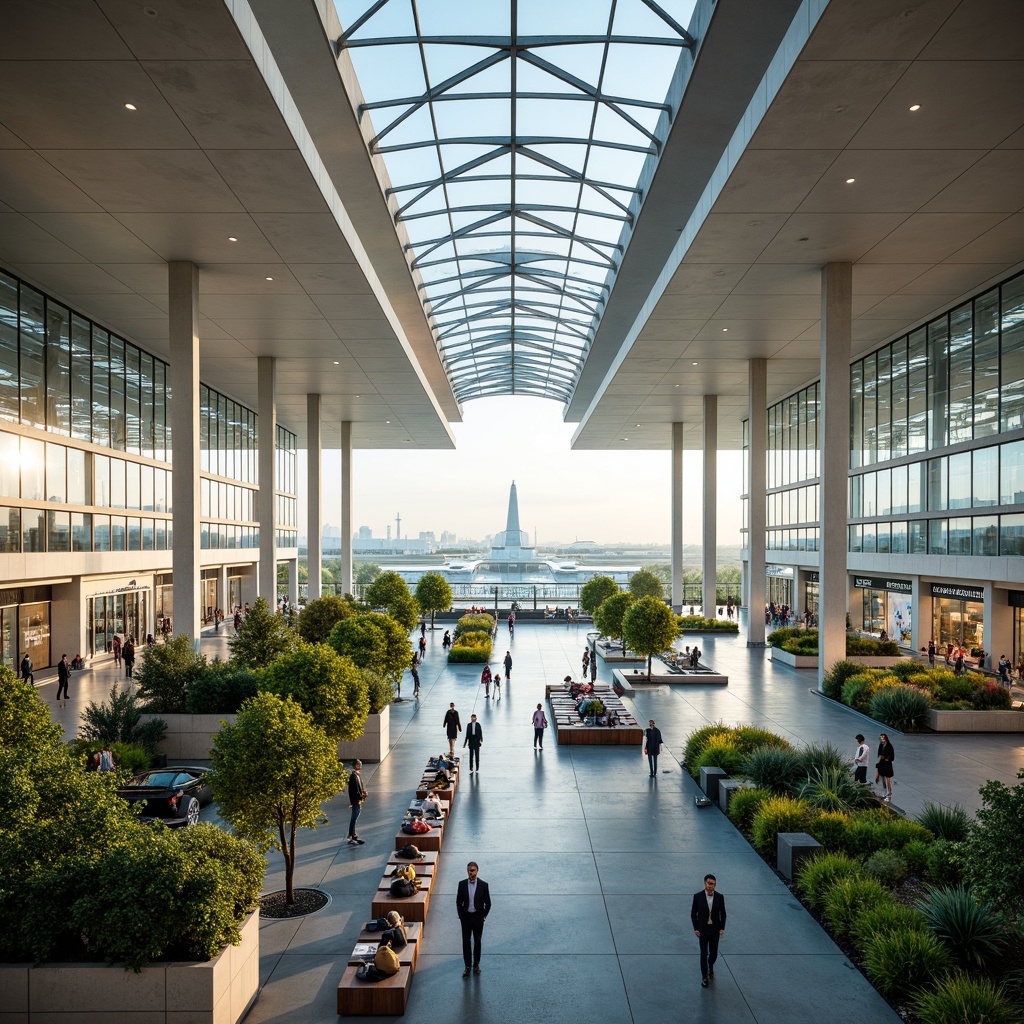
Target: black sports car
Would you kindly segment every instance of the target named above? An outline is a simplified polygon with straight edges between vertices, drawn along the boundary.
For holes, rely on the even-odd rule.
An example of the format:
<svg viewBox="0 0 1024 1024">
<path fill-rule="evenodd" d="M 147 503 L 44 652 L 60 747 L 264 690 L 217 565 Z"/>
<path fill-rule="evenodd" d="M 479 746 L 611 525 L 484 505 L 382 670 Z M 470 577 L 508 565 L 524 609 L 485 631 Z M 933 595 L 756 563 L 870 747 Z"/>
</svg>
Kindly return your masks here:
<svg viewBox="0 0 1024 1024">
<path fill-rule="evenodd" d="M 190 766 L 173 766 L 168 768 L 152 769 L 136 776 L 128 783 L 118 788 L 118 794 L 132 804 L 142 804 L 142 821 L 163 820 L 169 825 L 193 825 L 199 821 L 200 808 L 212 800 L 212 790 L 207 769 Z"/>
</svg>

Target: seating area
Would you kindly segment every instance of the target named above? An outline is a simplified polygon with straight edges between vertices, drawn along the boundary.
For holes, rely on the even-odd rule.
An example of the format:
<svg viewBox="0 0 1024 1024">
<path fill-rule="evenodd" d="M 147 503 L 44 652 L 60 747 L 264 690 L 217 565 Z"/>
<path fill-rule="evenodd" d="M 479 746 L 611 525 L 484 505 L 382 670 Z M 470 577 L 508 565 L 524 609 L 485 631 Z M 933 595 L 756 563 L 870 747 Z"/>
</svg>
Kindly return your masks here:
<svg viewBox="0 0 1024 1024">
<path fill-rule="evenodd" d="M 552 723 L 558 745 L 635 745 L 643 742 L 643 729 L 610 686 L 602 685 L 577 687 L 575 683 L 546 687 L 546 696 L 550 707 Z M 603 706 L 603 712 L 596 715 L 589 715 L 581 711 L 581 705 L 597 699 Z"/>
<path fill-rule="evenodd" d="M 365 922 L 337 988 L 337 1011 L 339 1016 L 401 1016 L 405 1011 L 418 959 L 434 881 L 437 875 L 441 838 L 450 815 L 459 776 L 458 758 L 447 770 L 448 780 L 444 785 L 437 785 L 439 758 L 430 758 L 395 840 L 395 851 L 389 855 L 371 905 L 372 921 Z M 393 976 L 371 981 L 358 978 L 359 965 L 373 962 L 381 933 L 372 925 L 396 910 L 405 922 L 407 945 L 398 952 L 399 970 Z M 430 793 L 437 793 L 444 816 L 431 822 L 429 831 L 415 834 L 408 831 L 414 821 L 422 820 L 419 803 Z M 395 870 L 401 866 L 412 866 L 418 890 L 410 896 L 392 896 L 391 889 Z M 404 857 L 400 853 L 411 844 L 421 852 L 415 860 Z"/>
</svg>

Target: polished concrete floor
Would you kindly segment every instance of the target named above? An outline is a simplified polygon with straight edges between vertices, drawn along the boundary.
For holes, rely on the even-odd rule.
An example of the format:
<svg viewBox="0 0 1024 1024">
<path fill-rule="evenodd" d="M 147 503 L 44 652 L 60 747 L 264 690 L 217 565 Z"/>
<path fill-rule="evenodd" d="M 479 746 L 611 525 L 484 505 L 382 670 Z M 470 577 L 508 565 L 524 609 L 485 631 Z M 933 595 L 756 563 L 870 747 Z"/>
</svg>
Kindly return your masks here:
<svg viewBox="0 0 1024 1024">
<path fill-rule="evenodd" d="M 688 731 L 710 721 L 761 723 L 799 742 L 830 740 L 852 752 L 857 731 L 878 742 L 873 724 L 814 695 L 815 675 L 771 665 L 767 651 L 747 649 L 741 637 L 701 637 L 706 662 L 730 675 L 729 687 L 640 687 L 632 703 L 638 720 L 656 719 L 667 741 L 657 780 L 651 780 L 640 748 L 558 747 L 550 734 L 542 751 L 534 751 L 530 717 L 547 684 L 578 673 L 588 626 L 519 625 L 511 642 L 503 628 L 494 647 L 496 664 L 510 648 L 515 664 L 500 701 L 485 700 L 477 666 L 447 666 L 435 631 L 422 669 L 422 697 L 391 708 L 392 751 L 383 763 L 363 768 L 369 795 L 358 824 L 365 846 L 347 846 L 348 799 L 340 796 L 327 807 L 330 825 L 300 836 L 299 884 L 320 886 L 333 896 L 328 908 L 301 921 L 266 921 L 261 924 L 261 993 L 248 1022 L 329 1022 L 336 1019 L 336 986 L 393 844 L 394 834 L 428 755 L 447 747 L 441 718 L 454 700 L 464 723 L 476 712 L 484 730 L 481 772 L 463 777 L 446 835 L 406 1019 L 416 1022 L 632 1022 L 680 1018 L 701 1022 L 784 1024 L 841 1019 L 867 1024 L 897 1023 L 894 1014 L 717 809 L 694 808 L 695 787 L 677 763 Z M 977 807 L 979 785 L 993 777 L 1011 784 L 1024 764 L 1024 736 L 893 736 L 896 751 L 896 803 L 912 815 L 928 800 Z M 701 989 L 696 942 L 688 923 L 690 899 L 708 870 L 716 874 L 730 913 L 715 982 Z M 483 973 L 463 981 L 460 932 L 454 906 L 455 889 L 471 858 L 490 885 L 494 908 L 485 928 Z M 74 699 L 56 715 L 72 728 L 83 701 L 103 699 L 115 675 L 110 665 L 73 676 Z M 279 854 L 269 861 L 267 889 L 283 885 Z M 209 653 L 223 649 L 224 637 L 203 640 Z M 54 683 L 39 687 L 52 704 Z"/>
</svg>

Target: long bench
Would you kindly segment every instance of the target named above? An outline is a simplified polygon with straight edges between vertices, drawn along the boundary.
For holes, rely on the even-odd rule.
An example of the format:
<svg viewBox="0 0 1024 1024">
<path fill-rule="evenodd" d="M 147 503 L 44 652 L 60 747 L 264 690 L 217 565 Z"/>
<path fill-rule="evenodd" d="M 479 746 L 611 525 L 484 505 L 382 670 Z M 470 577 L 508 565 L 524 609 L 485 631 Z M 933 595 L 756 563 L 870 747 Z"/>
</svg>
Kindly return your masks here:
<svg viewBox="0 0 1024 1024">
<path fill-rule="evenodd" d="M 337 1014 L 342 1015 L 386 1015 L 397 1016 L 405 1013 L 413 975 L 413 967 L 401 964 L 398 973 L 393 976 L 372 982 L 361 981 L 356 977 L 357 965 L 347 965 L 337 991 Z"/>
</svg>

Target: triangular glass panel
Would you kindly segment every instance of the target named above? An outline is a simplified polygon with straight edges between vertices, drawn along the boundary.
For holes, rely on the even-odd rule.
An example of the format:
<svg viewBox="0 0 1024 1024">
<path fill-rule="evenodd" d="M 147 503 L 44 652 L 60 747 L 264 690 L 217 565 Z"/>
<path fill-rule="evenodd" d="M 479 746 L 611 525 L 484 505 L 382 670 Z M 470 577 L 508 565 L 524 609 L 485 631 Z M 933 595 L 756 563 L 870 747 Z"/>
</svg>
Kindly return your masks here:
<svg viewBox="0 0 1024 1024">
<path fill-rule="evenodd" d="M 618 36 L 633 36 L 658 37 L 675 40 L 680 38 L 676 31 L 648 6 L 639 0 L 617 0 L 612 30 L 612 34 Z M 659 5 L 680 27 L 687 28 L 697 0 L 687 0 L 683 2 L 668 0 L 663 0 Z"/>
<path fill-rule="evenodd" d="M 425 36 L 451 36 L 455 31 L 459 36 L 478 35 L 489 36 L 508 35 L 510 22 L 509 0 L 487 0 L 486 4 L 478 0 L 435 0 L 427 3 L 418 3 L 417 8 L 421 32 Z"/>
<path fill-rule="evenodd" d="M 379 132 L 387 130 L 386 134 L 379 138 L 378 148 L 383 149 L 402 146 L 412 143 L 431 142 L 435 137 L 429 109 L 425 105 L 420 107 L 398 124 L 390 127 L 396 118 L 390 116 L 386 123 L 380 123 L 374 119 Z"/>
<path fill-rule="evenodd" d="M 417 46 L 413 44 L 392 44 L 351 48 L 348 52 L 355 70 L 364 99 L 373 102 L 400 97 L 419 96 L 425 91 L 425 84 Z"/>
<path fill-rule="evenodd" d="M 477 63 L 495 51 L 487 47 L 462 45 L 450 43 L 425 43 L 423 48 L 430 87 L 435 87 Z"/>
<path fill-rule="evenodd" d="M 416 36 L 416 30 L 411 4 L 404 0 L 391 0 L 376 12 L 352 34 L 352 39 L 360 39 L 405 36 Z M 374 6 L 372 0 L 335 0 L 335 7 L 344 32 L 346 32 Z"/>
<path fill-rule="evenodd" d="M 651 139 L 624 119 L 621 115 L 604 104 L 599 104 L 594 127 L 594 138 L 604 141 L 639 147 L 650 147 L 652 143 Z"/>
<path fill-rule="evenodd" d="M 547 62 L 592 86 L 597 85 L 606 46 L 602 43 L 568 43 L 560 45 L 538 47 L 536 53 Z"/>
<path fill-rule="evenodd" d="M 616 43 L 610 47 L 602 84 L 602 91 L 608 94 L 625 97 L 631 96 L 660 102 L 665 98 L 677 64 L 683 51 L 682 47 Z M 637 67 L 643 67 L 643 77 L 637 75 Z"/>
<path fill-rule="evenodd" d="M 511 89 L 511 60 L 507 58 L 498 63 L 490 65 L 472 76 L 452 86 L 446 91 L 446 95 L 457 95 L 465 93 L 484 93 L 509 94 Z M 489 51 L 481 50 L 480 55 L 481 59 Z M 487 4 L 477 4 L 483 8 Z"/>
<path fill-rule="evenodd" d="M 529 161 L 530 168 L 543 167 L 549 167 L 543 161 L 531 160 L 529 154 L 533 152 L 575 172 L 582 173 L 587 154 L 587 144 L 573 143 L 543 143 L 531 145 L 526 149 L 517 153 L 517 171 L 521 167 L 523 161 Z"/>
</svg>

